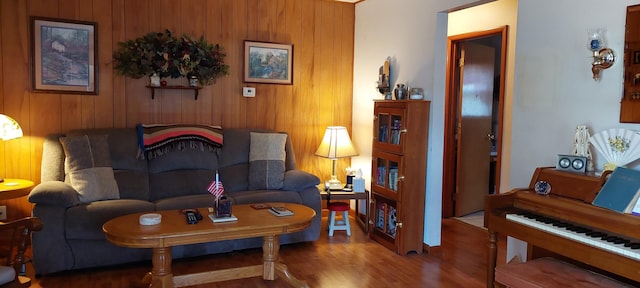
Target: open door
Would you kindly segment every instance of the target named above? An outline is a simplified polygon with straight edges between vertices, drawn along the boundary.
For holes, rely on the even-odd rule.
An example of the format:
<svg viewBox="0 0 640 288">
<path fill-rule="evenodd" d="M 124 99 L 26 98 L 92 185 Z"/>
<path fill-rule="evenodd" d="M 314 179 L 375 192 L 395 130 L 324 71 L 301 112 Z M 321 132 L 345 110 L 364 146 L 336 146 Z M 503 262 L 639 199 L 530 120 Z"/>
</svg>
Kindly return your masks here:
<svg viewBox="0 0 640 288">
<path fill-rule="evenodd" d="M 457 148 L 456 171 L 455 216 L 457 217 L 483 210 L 485 196 L 490 192 L 490 174 L 492 143 L 495 137 L 492 132 L 492 121 L 495 60 L 495 48 L 471 42 L 463 42 L 460 46 L 461 59 L 460 64 L 460 83 L 457 122 Z"/>
<path fill-rule="evenodd" d="M 501 164 L 502 134 L 502 124 L 504 104 L 508 25 L 495 29 L 451 36 L 448 37 L 447 77 L 446 81 L 444 138 L 442 214 L 442 218 L 457 217 L 483 209 L 484 196 L 499 191 Z M 494 53 L 489 55 L 489 50 Z M 492 129 L 487 129 L 487 125 Z"/>
</svg>

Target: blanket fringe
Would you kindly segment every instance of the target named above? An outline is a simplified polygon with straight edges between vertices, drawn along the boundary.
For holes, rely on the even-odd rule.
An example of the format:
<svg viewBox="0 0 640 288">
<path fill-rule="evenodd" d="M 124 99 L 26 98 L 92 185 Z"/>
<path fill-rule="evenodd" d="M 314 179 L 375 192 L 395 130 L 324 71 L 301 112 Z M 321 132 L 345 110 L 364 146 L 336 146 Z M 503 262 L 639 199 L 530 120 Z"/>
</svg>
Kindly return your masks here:
<svg viewBox="0 0 640 288">
<path fill-rule="evenodd" d="M 171 152 L 179 151 L 183 151 L 189 149 L 194 150 L 205 151 L 217 153 L 220 148 L 213 145 L 198 141 L 177 141 L 172 143 L 151 149 L 147 149 L 146 156 L 140 149 L 138 152 L 138 158 L 145 159 L 145 157 L 150 160 L 160 157 Z"/>
</svg>

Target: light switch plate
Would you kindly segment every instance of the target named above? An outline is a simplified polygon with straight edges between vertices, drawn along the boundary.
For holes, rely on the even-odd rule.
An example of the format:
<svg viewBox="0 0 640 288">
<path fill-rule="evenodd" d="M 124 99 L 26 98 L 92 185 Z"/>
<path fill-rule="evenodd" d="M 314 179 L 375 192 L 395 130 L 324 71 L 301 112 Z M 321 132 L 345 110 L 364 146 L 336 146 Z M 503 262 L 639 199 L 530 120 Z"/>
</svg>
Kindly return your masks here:
<svg viewBox="0 0 640 288">
<path fill-rule="evenodd" d="M 246 97 L 255 97 L 256 95 L 256 88 L 252 87 L 243 87 L 243 96 Z"/>
</svg>

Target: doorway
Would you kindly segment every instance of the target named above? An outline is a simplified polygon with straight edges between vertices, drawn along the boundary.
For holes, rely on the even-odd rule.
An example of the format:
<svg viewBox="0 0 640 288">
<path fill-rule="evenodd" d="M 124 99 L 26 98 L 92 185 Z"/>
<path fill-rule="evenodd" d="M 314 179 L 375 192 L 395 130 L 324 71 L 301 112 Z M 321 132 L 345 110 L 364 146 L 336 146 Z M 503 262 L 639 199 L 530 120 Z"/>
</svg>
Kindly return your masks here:
<svg viewBox="0 0 640 288">
<path fill-rule="evenodd" d="M 484 209 L 485 196 L 499 191 L 500 161 L 505 70 L 507 34 L 507 26 L 496 29 L 453 36 L 449 37 L 448 44 L 447 85 L 445 104 L 445 124 L 443 178 L 443 207 L 442 214 L 443 218 L 458 217 L 471 214 L 476 215 Z"/>
</svg>

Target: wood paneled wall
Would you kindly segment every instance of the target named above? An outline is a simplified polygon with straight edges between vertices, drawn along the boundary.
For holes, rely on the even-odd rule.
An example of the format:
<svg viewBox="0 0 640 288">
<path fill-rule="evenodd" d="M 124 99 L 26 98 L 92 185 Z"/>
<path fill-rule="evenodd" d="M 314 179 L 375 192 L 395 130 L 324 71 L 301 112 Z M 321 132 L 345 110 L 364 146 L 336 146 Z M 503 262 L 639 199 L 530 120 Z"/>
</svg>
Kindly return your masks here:
<svg viewBox="0 0 640 288">
<path fill-rule="evenodd" d="M 0 112 L 15 118 L 21 125 L 25 134 L 23 138 L 0 143 L 0 176 L 29 179 L 39 183 L 43 136 L 78 128 L 133 127 L 139 123 L 193 123 L 217 125 L 224 127 L 256 127 L 287 131 L 292 137 L 299 167 L 326 179 L 331 173 L 331 160 L 313 156 L 327 125 L 351 126 L 352 78 L 355 4 L 318 0 L 1 0 L 0 8 Z M 132 79 L 117 75 L 112 68 L 112 54 L 118 43 L 151 32 L 159 32 L 169 28 L 176 36 L 186 32 L 196 37 L 203 35 L 211 43 L 219 43 L 225 49 L 231 74 L 202 89 L 196 102 L 192 91 L 170 90 L 157 91 L 154 101 L 146 87 L 147 79 Z M 32 93 L 30 88 L 30 15 L 97 22 L 98 32 L 98 96 L 81 95 Z M 285 43 L 294 44 L 293 85 L 281 85 L 242 83 L 243 40 Z M 30 214 L 31 206 L 25 198 L 0 202 L 8 207 L 9 219 Z M 242 86 L 256 87 L 256 98 L 242 98 Z M 184 79 L 171 79 L 169 84 L 186 84 Z M 339 161 L 340 172 L 350 163 L 346 160 Z"/>
</svg>

